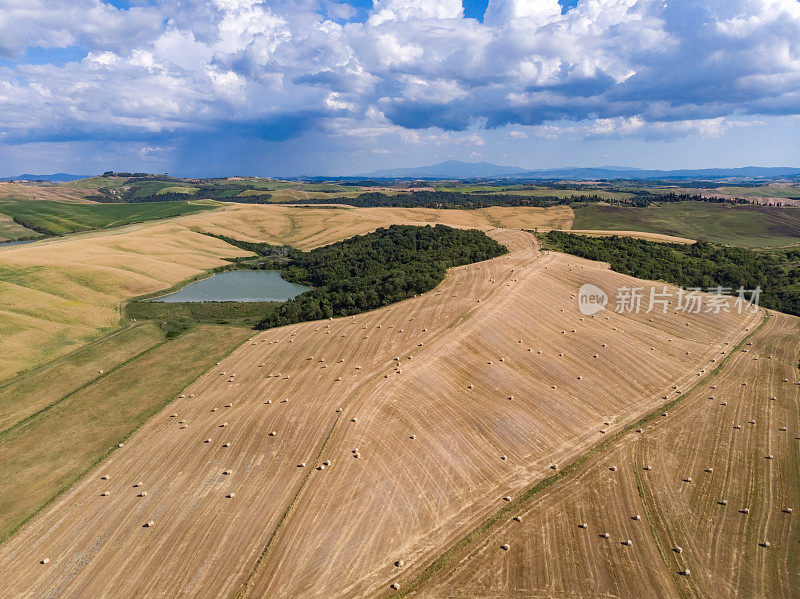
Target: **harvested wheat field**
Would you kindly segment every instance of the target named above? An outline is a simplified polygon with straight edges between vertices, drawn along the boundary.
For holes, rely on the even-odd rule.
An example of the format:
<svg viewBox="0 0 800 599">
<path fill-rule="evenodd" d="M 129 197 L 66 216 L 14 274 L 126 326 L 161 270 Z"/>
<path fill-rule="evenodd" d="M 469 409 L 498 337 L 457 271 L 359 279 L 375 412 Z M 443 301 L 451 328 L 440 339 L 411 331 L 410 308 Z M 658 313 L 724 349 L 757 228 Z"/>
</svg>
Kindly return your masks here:
<svg viewBox="0 0 800 599">
<path fill-rule="evenodd" d="M 8 182 L 0 182 L 0 199 L 4 198 L 25 199 L 49 200 L 72 203 L 96 203 L 85 198 L 92 194 L 93 190 L 73 188 L 58 185 L 27 184 Z"/>
<path fill-rule="evenodd" d="M 572 209 L 567 206 L 547 208 L 523 207 L 495 207 L 471 210 L 420 208 L 357 208 L 343 205 L 313 206 L 233 204 L 221 211 L 183 217 L 182 222 L 201 231 L 232 236 L 249 241 L 291 245 L 304 251 L 394 224 L 441 224 L 485 230 L 495 228 L 547 229 L 571 227 L 574 216 Z"/>
<path fill-rule="evenodd" d="M 535 227 L 537 223 L 558 222 L 572 215 L 571 209 L 564 207 L 549 209 L 529 208 L 461 210 L 318 208 L 236 204 L 219 210 L 157 222 L 136 224 L 109 231 L 98 231 L 38 242 L 35 246 L 13 246 L 0 250 L 0 336 L 3 340 L 3 351 L 0 355 L 0 381 L 62 355 L 118 325 L 121 303 L 133 297 L 167 288 L 226 263 L 223 259 L 249 254 L 198 231 L 222 234 L 245 240 L 287 243 L 306 250 L 394 224 L 442 223 L 488 229 L 498 220 Z"/>
<path fill-rule="evenodd" d="M 0 380 L 65 354 L 106 330 L 119 326 L 121 302 L 135 296 L 163 289 L 225 263 L 222 258 L 249 254 L 219 240 L 193 232 L 174 222 L 146 226 L 140 225 L 106 234 L 79 235 L 7 248 L 0 252 L 0 337 L 3 341 L 3 350 L 0 354 Z"/>
<path fill-rule="evenodd" d="M 450 555 L 448 563 L 415 590 L 420 597 L 645 597 L 795 597 L 800 586 L 800 552 L 796 514 L 800 500 L 798 447 L 800 440 L 797 375 L 798 320 L 773 312 L 762 328 L 750 327 L 751 337 L 738 348 L 727 347 L 730 357 L 719 373 L 706 379 L 664 417 L 658 414 L 638 431 L 632 430 L 590 458 L 566 478 L 504 514 L 495 525 L 460 552 Z"/>
<path fill-rule="evenodd" d="M 609 271 L 603 265 L 560 254 L 539 252 L 533 236 L 522 232 L 493 231 L 512 251 L 508 256 L 453 270 L 436 290 L 384 309 L 350 318 L 293 325 L 259 333 L 184 391 L 183 395 L 145 425 L 111 456 L 0 547 L 0 585 L 11 594 L 76 596 L 349 597 L 391 594 L 390 584 L 407 585 L 437 557 L 528 488 L 616 432 L 694 385 L 727 348 L 734 347 L 761 316 L 729 314 L 599 314 L 595 318 L 580 316 L 573 295 L 584 282 L 610 289 L 637 281 Z"/>
</svg>

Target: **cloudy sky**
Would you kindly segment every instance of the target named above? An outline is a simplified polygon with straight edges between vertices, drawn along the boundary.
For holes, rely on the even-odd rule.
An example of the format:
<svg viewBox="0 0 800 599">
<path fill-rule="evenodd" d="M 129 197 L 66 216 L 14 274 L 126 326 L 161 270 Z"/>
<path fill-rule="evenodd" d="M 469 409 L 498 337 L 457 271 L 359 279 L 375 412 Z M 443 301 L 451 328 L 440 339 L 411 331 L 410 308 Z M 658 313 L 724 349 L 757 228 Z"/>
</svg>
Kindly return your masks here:
<svg viewBox="0 0 800 599">
<path fill-rule="evenodd" d="M 85 174 L 111 169 L 191 175 L 255 174 L 259 175 L 352 174 L 389 166 L 411 166 L 451 159 L 492 162 L 530 167 L 625 165 L 657 169 L 759 165 L 800 166 L 800 0 L 399 0 L 0 0 L 0 175 L 63 171 Z"/>
</svg>

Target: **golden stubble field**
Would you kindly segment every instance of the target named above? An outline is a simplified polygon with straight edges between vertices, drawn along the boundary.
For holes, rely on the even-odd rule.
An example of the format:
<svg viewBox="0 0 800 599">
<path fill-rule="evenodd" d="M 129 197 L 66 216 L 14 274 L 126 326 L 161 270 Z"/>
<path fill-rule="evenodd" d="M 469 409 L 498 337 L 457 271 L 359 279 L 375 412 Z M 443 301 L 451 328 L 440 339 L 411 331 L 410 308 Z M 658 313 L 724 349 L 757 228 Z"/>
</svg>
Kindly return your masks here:
<svg viewBox="0 0 800 599">
<path fill-rule="evenodd" d="M 453 270 L 436 290 L 385 309 L 351 318 L 294 325 L 260 333 L 185 390 L 183 396 L 147 423 L 111 457 L 0 547 L 0 585 L 11 594 L 75 596 L 332 597 L 378 596 L 392 593 L 389 584 L 408 585 L 434 560 L 532 484 L 559 469 L 601 441 L 695 384 L 727 348 L 735 346 L 761 320 L 761 314 L 601 314 L 594 318 L 580 316 L 573 295 L 584 282 L 610 289 L 638 282 L 607 270 L 603 265 L 556 253 L 540 253 L 531 234 L 498 230 L 492 233 L 514 251 L 506 257 Z"/>
<path fill-rule="evenodd" d="M 223 259 L 246 255 L 243 251 L 197 231 L 216 233 L 247 240 L 290 244 L 305 250 L 394 224 L 436 222 L 487 229 L 499 226 L 532 227 L 571 220 L 571 209 L 493 209 L 471 211 L 459 210 L 316 208 L 238 204 L 201 214 L 48 240 L 29 245 L 0 248 L 0 337 L 3 341 L 3 350 L 0 354 L 0 381 L 58 357 L 119 326 L 121 304 L 132 297 L 164 289 L 226 263 Z"/>
<path fill-rule="evenodd" d="M 60 356 L 120 324 L 120 305 L 128 298 L 162 289 L 225 263 L 222 258 L 248 254 L 221 241 L 196 233 L 177 223 L 163 223 L 148 227 L 134 227 L 109 234 L 97 234 L 44 241 L 0 250 L 0 336 L 4 344 L 0 356 L 0 381 L 20 371 L 30 369 Z"/>
<path fill-rule="evenodd" d="M 59 185 L 43 185 L 0 182 L 0 198 L 4 198 L 46 200 L 71 203 L 96 203 L 85 198 L 92 194 L 94 190 L 74 188 L 70 188 Z"/>
<path fill-rule="evenodd" d="M 583 464 L 573 475 L 519 505 L 492 529 L 416 590 L 415 596 L 426 597 L 764 597 L 795 597 L 800 586 L 800 552 L 796 509 L 800 505 L 798 392 L 796 363 L 800 342 L 797 319 L 773 312 L 766 324 L 732 355 L 719 374 L 698 387 L 697 392 L 638 431 L 631 431 Z"/>
</svg>

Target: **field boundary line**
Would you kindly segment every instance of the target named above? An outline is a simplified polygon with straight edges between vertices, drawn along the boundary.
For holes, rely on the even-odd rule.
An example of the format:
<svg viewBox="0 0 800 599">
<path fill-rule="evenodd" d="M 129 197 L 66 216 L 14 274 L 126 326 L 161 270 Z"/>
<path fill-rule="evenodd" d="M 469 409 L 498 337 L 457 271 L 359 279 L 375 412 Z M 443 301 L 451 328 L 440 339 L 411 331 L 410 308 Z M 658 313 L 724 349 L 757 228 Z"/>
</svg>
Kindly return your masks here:
<svg viewBox="0 0 800 599">
<path fill-rule="evenodd" d="M 716 376 L 729 360 L 748 340 L 765 326 L 769 318 L 769 311 L 765 309 L 765 317 L 756 329 L 744 336 L 716 367 L 698 381 L 684 394 L 658 407 L 639 419 L 627 425 L 607 439 L 598 443 L 576 458 L 556 474 L 547 477 L 523 489 L 520 496 L 495 512 L 424 569 L 405 589 L 392 593 L 392 597 L 405 597 L 417 590 L 435 574 L 442 570 L 454 560 L 465 548 L 491 529 L 505 516 L 511 512 L 517 510 L 525 503 L 536 495 L 570 475 L 591 458 L 620 440 L 631 431 L 655 420 L 660 413 L 675 406 L 696 393 L 700 386 L 705 384 Z"/>
<path fill-rule="evenodd" d="M 51 367 L 56 366 L 81 352 L 107 340 L 111 339 L 124 332 L 140 326 L 145 326 L 146 322 L 143 322 L 132 325 L 122 325 L 102 336 L 94 339 L 83 345 L 67 353 L 62 356 L 29 370 L 24 370 L 5 379 L 0 382 L 0 391 L 12 384 L 30 377 L 39 373 Z"/>
<path fill-rule="evenodd" d="M 313 473 L 313 467 L 307 473 L 289 504 L 280 518 L 247 578 L 233 597 L 237 599 L 243 599 L 247 596 L 258 573 L 258 569 L 266 556 L 270 547 L 293 510 L 306 487 Z M 363 391 L 366 386 L 371 384 L 378 380 L 385 369 L 391 367 L 393 360 L 389 360 L 385 366 L 376 367 L 375 373 L 356 387 L 343 405 L 342 413 L 337 414 L 315 457 L 315 462 L 320 459 L 347 409 Z M 480 307 L 474 306 L 432 336 L 418 353 L 428 351 L 434 342 L 438 340 L 447 333 L 457 328 L 467 320 L 473 317 Z M 492 296 L 498 294 L 501 288 L 490 291 Z M 392 309 L 403 302 L 398 302 L 388 306 Z M 480 261 L 469 265 L 481 264 L 488 261 Z M 425 293 L 431 293 L 437 289 L 439 285 L 437 287 Z M 385 310 L 388 308 L 381 308 L 377 310 Z"/>
<path fill-rule="evenodd" d="M 0 537 L 0 546 L 16 534 L 19 530 L 52 504 L 79 482 L 101 463 L 109 457 L 118 449 L 118 445 L 113 445 L 97 457 L 95 461 L 71 480 L 62 485 L 52 496 L 10 530 L 5 536 Z M 150 411 L 145 414 L 140 423 L 130 430 L 117 440 L 117 444 L 123 444 L 156 415 L 179 397 L 175 395 L 153 406 Z M 172 340 L 165 340 L 117 366 L 119 368 L 148 353 L 167 344 Z M 219 359 L 224 359 L 242 346 L 241 343 Z M 206 373 L 207 370 L 191 381 L 187 383 L 184 388 L 189 386 Z M 9 429 L 0 432 L 0 440 Z M 68 395 L 71 395 L 79 390 L 77 389 Z M 114 368 L 109 374 L 118 369 Z M 65 396 L 60 402 L 69 396 Z"/>
<path fill-rule="evenodd" d="M 36 411 L 21 419 L 5 429 L 0 430 L 0 440 L 7 435 L 17 429 L 23 426 L 38 416 L 47 412 L 77 393 L 87 388 L 109 376 L 133 361 L 154 350 L 161 347 L 170 340 L 163 340 L 118 364 L 96 377 L 74 389 L 65 395 Z"/>
<path fill-rule="evenodd" d="M 638 491 L 648 523 L 649 528 L 662 558 L 678 593 L 682 598 L 687 596 L 682 587 L 678 583 L 679 577 L 670 567 L 668 558 L 670 554 L 665 548 L 658 531 L 658 524 L 651 514 L 644 483 L 639 472 L 636 451 L 636 442 L 632 449 L 633 454 L 634 472 Z M 770 312 L 765 310 L 765 315 L 758 327 L 741 340 L 718 366 L 713 369 L 690 390 L 690 396 L 696 386 L 709 382 L 719 374 L 731 356 L 740 351 L 746 342 L 752 338 L 766 326 L 770 318 Z"/>
</svg>

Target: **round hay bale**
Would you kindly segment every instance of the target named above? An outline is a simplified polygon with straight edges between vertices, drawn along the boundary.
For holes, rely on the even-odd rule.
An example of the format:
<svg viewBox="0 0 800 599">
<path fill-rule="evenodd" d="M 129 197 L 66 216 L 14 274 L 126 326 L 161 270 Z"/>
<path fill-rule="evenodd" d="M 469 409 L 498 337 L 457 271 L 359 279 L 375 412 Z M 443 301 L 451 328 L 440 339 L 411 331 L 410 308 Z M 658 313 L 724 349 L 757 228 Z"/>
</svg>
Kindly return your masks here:
<svg viewBox="0 0 800 599">
<path fill-rule="evenodd" d="M 351 420 L 351 422 L 355 423 L 359 420 L 358 419 L 357 417 L 353 417 Z"/>
<path fill-rule="evenodd" d="M 639 514 L 635 514 L 632 518 L 633 520 L 637 521 L 641 520 L 641 516 Z"/>
<path fill-rule="evenodd" d="M 621 543 L 626 546 L 632 546 L 632 541 L 629 539 L 626 540 Z"/>
<path fill-rule="evenodd" d="M 138 494 L 138 497 L 146 497 L 147 495 L 147 491 L 143 491 Z"/>
<path fill-rule="evenodd" d="M 277 432 L 273 430 L 274 431 L 270 431 L 270 433 L 268 435 L 272 437 L 276 436 Z"/>
<path fill-rule="evenodd" d="M 416 435 L 415 434 L 411 434 L 409 438 L 413 440 L 416 439 Z"/>
<path fill-rule="evenodd" d="M 108 496 L 110 495 L 110 491 L 106 490 L 101 493 L 101 496 Z"/>
<path fill-rule="evenodd" d="M 50 562 L 49 558 L 43 558 L 40 562 L 40 564 L 45 565 L 49 563 Z"/>
<path fill-rule="evenodd" d="M 121 448 L 125 445 L 123 443 L 119 443 L 117 447 L 120 448 Z"/>
<path fill-rule="evenodd" d="M 223 445 L 221 446 L 226 448 L 231 446 L 231 444 L 230 442 L 226 442 L 222 444 Z"/>
<path fill-rule="evenodd" d="M 610 469 L 609 470 L 613 472 L 617 471 L 617 467 L 616 466 L 612 466 L 608 468 Z"/>
<path fill-rule="evenodd" d="M 692 478 L 690 477 L 685 477 L 683 480 L 683 482 L 687 482 L 688 483 L 692 482 Z"/>
<path fill-rule="evenodd" d="M 228 425 L 228 423 L 227 422 L 223 422 L 220 426 L 221 427 L 227 427 Z"/>
<path fill-rule="evenodd" d="M 725 499 L 718 501 L 719 505 L 726 506 L 727 506 L 728 502 L 726 499 Z"/>
<path fill-rule="evenodd" d="M 791 514 L 793 513 L 793 509 L 790 507 L 788 507 L 783 510 L 786 514 Z"/>
<path fill-rule="evenodd" d="M 233 498 L 235 497 L 235 493 L 234 492 L 230 492 L 226 494 L 226 498 Z"/>
<path fill-rule="evenodd" d="M 353 455 L 354 459 L 355 457 L 356 459 L 360 457 L 360 453 L 359 452 L 355 452 Z"/>
<path fill-rule="evenodd" d="M 101 480 L 108 480 L 112 477 L 109 476 L 111 475 L 105 474 L 99 478 L 101 478 Z"/>
<path fill-rule="evenodd" d="M 142 481 L 139 481 L 135 483 L 132 486 L 136 488 L 144 486 Z"/>
<path fill-rule="evenodd" d="M 228 469 L 225 469 L 222 474 L 225 475 L 230 475 L 232 474 L 232 470 Z"/>
<path fill-rule="evenodd" d="M 517 522 L 521 522 L 522 521 L 522 517 L 521 515 L 517 515 L 513 517 L 513 520 Z"/>
<path fill-rule="evenodd" d="M 588 524 L 584 522 L 582 522 L 578 524 L 578 527 L 582 529 L 586 529 L 588 528 Z"/>
<path fill-rule="evenodd" d="M 511 501 L 511 497 L 509 496 L 504 496 L 502 499 L 505 501 L 509 502 Z"/>
<path fill-rule="evenodd" d="M 153 520 L 149 520 L 144 526 L 148 528 L 154 527 L 154 522 Z"/>
<path fill-rule="evenodd" d="M 684 576 L 690 576 L 691 572 L 689 568 L 686 568 L 680 573 Z"/>
<path fill-rule="evenodd" d="M 507 551 L 510 549 L 510 545 L 508 544 L 504 544 L 499 547 L 503 550 L 506 551 Z"/>
<path fill-rule="evenodd" d="M 391 589 L 394 590 L 399 590 L 399 584 L 397 583 L 392 583 L 390 586 Z"/>
<path fill-rule="evenodd" d="M 602 532 L 604 533 L 600 534 L 600 537 L 606 539 L 610 538 L 610 534 L 607 532 Z"/>
<path fill-rule="evenodd" d="M 394 562 L 394 566 L 399 568 L 400 567 L 404 566 L 405 562 L 401 559 Z"/>
<path fill-rule="evenodd" d="M 769 548 L 771 545 L 769 541 L 763 541 L 761 544 L 761 546 L 765 548 Z"/>
<path fill-rule="evenodd" d="M 673 551 L 676 553 L 682 553 L 682 548 L 683 547 L 677 546 L 673 548 Z"/>
<path fill-rule="evenodd" d="M 507 460 L 507 456 L 505 455 L 503 455 L 499 458 L 503 461 Z"/>
<path fill-rule="evenodd" d="M 749 514 L 749 508 L 745 507 L 740 510 L 740 512 L 743 514 Z"/>
<path fill-rule="evenodd" d="M 212 438 L 208 438 L 203 442 L 206 443 L 207 443 L 207 444 L 212 442 Z"/>
</svg>

